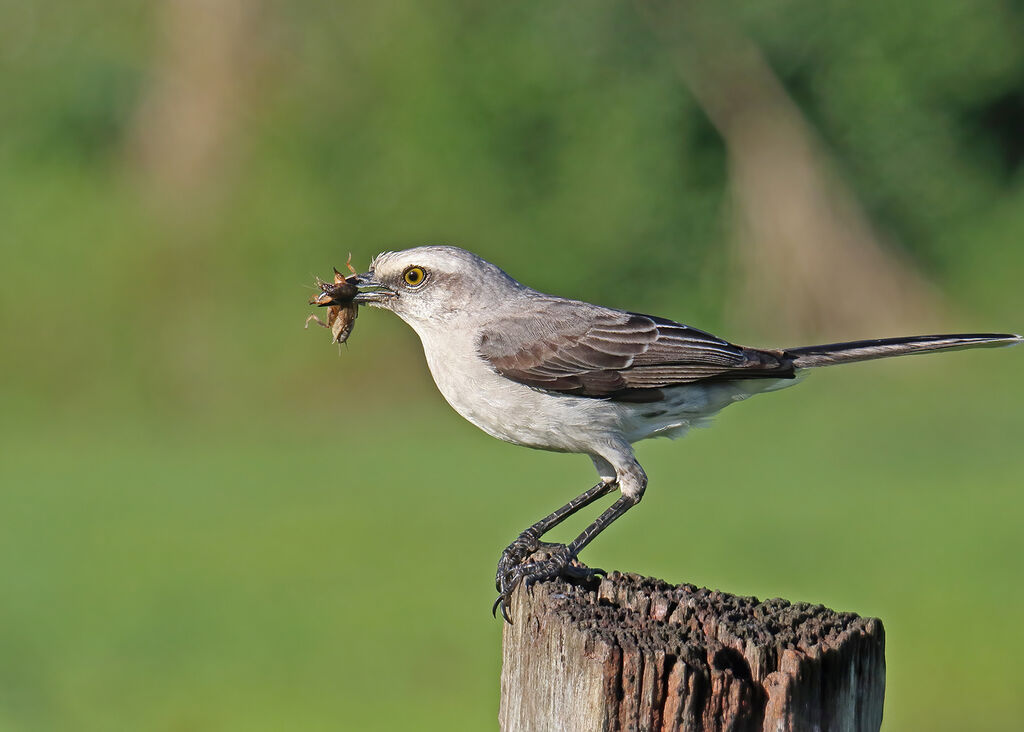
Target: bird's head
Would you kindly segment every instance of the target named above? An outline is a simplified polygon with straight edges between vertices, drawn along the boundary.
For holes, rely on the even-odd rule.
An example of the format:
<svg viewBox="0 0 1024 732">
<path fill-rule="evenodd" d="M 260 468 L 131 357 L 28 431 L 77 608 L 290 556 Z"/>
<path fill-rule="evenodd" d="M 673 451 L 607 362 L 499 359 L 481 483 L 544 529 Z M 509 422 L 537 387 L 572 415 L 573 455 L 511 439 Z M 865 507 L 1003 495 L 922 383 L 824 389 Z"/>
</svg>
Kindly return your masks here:
<svg viewBox="0 0 1024 732">
<path fill-rule="evenodd" d="M 526 289 L 494 265 L 463 249 L 449 246 L 424 246 L 406 250 L 382 253 L 374 259 L 368 272 L 358 275 L 355 281 L 359 289 L 354 302 L 391 310 L 415 328 L 450 325 L 466 314 L 477 314 L 505 303 L 511 296 Z"/>
</svg>

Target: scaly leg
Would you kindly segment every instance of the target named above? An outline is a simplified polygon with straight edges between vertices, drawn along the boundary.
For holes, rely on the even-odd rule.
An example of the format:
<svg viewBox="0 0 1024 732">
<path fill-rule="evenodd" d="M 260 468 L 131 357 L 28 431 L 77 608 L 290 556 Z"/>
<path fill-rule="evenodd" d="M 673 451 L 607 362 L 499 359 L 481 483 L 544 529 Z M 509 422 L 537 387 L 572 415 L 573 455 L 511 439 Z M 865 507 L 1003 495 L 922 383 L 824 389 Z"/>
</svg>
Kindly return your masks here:
<svg viewBox="0 0 1024 732">
<path fill-rule="evenodd" d="M 527 529 L 504 552 L 499 562 L 496 583 L 499 594 L 492 608 L 493 614 L 500 606 L 504 620 L 511 623 L 509 611 L 512 593 L 520 583 L 531 584 L 537 581 L 561 575 L 581 579 L 603 574 L 603 570 L 591 570 L 575 561 L 578 554 L 602 531 L 640 501 L 646 486 L 647 476 L 629 452 L 629 464 L 616 470 L 616 480 L 606 479 L 580 496 Z M 541 543 L 539 539 L 546 532 L 574 513 L 610 492 L 617 484 L 623 494 L 576 538 L 569 545 Z M 542 547 L 549 551 L 549 558 L 531 562 L 525 561 L 532 553 Z"/>
<path fill-rule="evenodd" d="M 498 564 L 496 578 L 496 589 L 502 591 L 511 578 L 511 573 L 541 546 L 540 538 L 546 533 L 580 510 L 606 495 L 614 489 L 615 481 L 602 480 L 601 482 L 523 531 L 503 552 Z"/>
</svg>

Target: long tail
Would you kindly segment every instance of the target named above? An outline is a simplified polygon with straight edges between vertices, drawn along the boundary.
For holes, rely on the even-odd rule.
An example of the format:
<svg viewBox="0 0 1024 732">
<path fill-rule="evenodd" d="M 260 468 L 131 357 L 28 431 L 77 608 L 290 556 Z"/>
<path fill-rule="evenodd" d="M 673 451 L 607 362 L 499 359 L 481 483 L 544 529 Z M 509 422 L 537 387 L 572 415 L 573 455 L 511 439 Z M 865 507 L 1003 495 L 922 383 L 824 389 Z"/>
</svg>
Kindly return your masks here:
<svg viewBox="0 0 1024 732">
<path fill-rule="evenodd" d="M 953 350 L 982 347 L 998 347 L 1021 344 L 1024 340 L 1021 336 L 1012 334 L 946 334 L 903 337 L 829 344 L 786 349 L 784 353 L 792 358 L 793 365 L 798 368 L 807 368 L 942 350 Z"/>
</svg>

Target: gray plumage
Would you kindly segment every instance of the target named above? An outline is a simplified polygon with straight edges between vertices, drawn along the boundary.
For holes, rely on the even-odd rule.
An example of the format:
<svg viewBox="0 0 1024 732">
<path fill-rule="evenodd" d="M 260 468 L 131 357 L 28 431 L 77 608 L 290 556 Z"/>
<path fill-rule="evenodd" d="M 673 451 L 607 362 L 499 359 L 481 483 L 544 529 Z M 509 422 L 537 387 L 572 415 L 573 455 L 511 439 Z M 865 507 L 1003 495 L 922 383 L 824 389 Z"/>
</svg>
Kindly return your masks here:
<svg viewBox="0 0 1024 732">
<path fill-rule="evenodd" d="M 578 302 L 541 296 L 532 299 L 531 308 L 481 331 L 478 352 L 499 374 L 524 384 L 554 392 L 627 401 L 651 402 L 664 398 L 661 388 L 712 380 L 751 378 L 792 378 L 795 373 L 793 362 L 780 353 L 740 347 L 694 328 L 655 317 L 590 306 Z"/>
<path fill-rule="evenodd" d="M 512 279 L 499 268 L 460 248 L 429 246 L 378 255 L 368 272 L 355 279 L 361 291 L 354 301 L 391 310 L 412 326 L 421 339 L 428 365 L 439 390 L 458 413 L 494 437 L 529 447 L 590 455 L 603 482 L 527 530 L 503 554 L 498 574 L 501 607 L 506 613 L 508 598 L 517 583 L 565 571 L 582 547 L 642 496 L 648 479 L 633 454 L 632 443 L 653 436 L 678 437 L 735 401 L 792 384 L 801 369 L 915 353 L 1020 343 L 1019 335 L 985 334 L 920 336 L 782 349 L 762 349 L 739 346 L 692 327 L 653 316 L 632 313 L 539 293 Z M 616 486 L 623 495 L 549 565 L 525 561 L 545 531 Z"/>
</svg>

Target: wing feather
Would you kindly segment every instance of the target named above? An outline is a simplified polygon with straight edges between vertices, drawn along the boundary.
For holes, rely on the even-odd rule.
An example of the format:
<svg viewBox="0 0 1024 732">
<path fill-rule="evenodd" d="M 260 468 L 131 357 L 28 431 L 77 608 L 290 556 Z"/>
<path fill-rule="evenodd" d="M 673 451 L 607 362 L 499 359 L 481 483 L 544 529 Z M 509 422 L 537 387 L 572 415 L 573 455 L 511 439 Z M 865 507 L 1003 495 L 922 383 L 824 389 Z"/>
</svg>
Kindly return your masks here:
<svg viewBox="0 0 1024 732">
<path fill-rule="evenodd" d="M 482 330 L 478 343 L 478 352 L 500 375 L 538 389 L 584 396 L 644 402 L 660 399 L 662 388 L 704 381 L 758 378 L 792 378 L 794 374 L 792 359 L 782 351 L 765 351 L 738 346 L 692 327 L 652 316 L 613 310 L 578 302 L 552 298 L 532 302 L 533 307 Z"/>
</svg>

